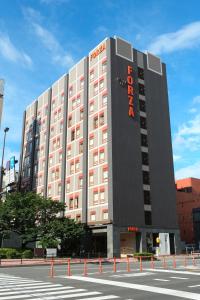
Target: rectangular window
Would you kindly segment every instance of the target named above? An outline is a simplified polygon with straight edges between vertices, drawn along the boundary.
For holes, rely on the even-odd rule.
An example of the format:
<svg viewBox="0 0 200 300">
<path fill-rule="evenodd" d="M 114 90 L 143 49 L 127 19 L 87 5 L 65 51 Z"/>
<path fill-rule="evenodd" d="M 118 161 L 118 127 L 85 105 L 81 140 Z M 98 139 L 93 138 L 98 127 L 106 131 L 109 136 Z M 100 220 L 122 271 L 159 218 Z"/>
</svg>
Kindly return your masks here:
<svg viewBox="0 0 200 300">
<path fill-rule="evenodd" d="M 104 79 L 102 79 L 101 81 L 100 79 L 99 86 L 100 91 L 104 89 Z"/>
<path fill-rule="evenodd" d="M 102 98 L 102 106 L 106 106 L 107 104 L 107 95 L 103 95 Z"/>
<path fill-rule="evenodd" d="M 67 183 L 67 187 L 66 185 L 67 192 L 70 192 L 70 181 L 68 179 Z"/>
<path fill-rule="evenodd" d="M 81 222 L 81 215 L 76 215 L 76 222 Z"/>
<path fill-rule="evenodd" d="M 76 106 L 76 99 L 73 99 L 72 102 L 72 110 L 74 110 Z"/>
<path fill-rule="evenodd" d="M 71 127 L 72 125 L 72 118 L 71 114 L 68 118 L 68 127 Z"/>
<path fill-rule="evenodd" d="M 93 203 L 94 205 L 98 204 L 98 199 L 99 201 L 98 197 L 98 193 L 96 190 L 93 194 Z"/>
<path fill-rule="evenodd" d="M 98 94 L 98 84 L 97 82 L 94 86 L 94 96 Z"/>
<path fill-rule="evenodd" d="M 103 203 L 105 202 L 105 192 L 106 191 L 102 190 L 100 192 L 100 202 Z"/>
<path fill-rule="evenodd" d="M 78 97 L 77 98 L 77 106 L 79 106 L 81 102 L 80 96 Z"/>
<path fill-rule="evenodd" d="M 91 221 L 95 221 L 96 219 L 96 214 L 94 213 L 92 213 L 90 217 Z"/>
<path fill-rule="evenodd" d="M 60 119 L 62 117 L 61 110 L 59 110 L 58 113 L 58 119 Z"/>
<path fill-rule="evenodd" d="M 81 78 L 80 83 L 80 89 L 82 90 L 84 87 L 84 78 Z"/>
<path fill-rule="evenodd" d="M 147 129 L 147 125 L 146 118 L 140 116 L 140 125 L 142 129 Z"/>
<path fill-rule="evenodd" d="M 74 198 L 74 207 L 75 209 L 79 207 L 79 197 L 78 196 Z"/>
<path fill-rule="evenodd" d="M 83 186 L 83 177 L 81 175 L 79 178 L 79 188 L 81 189 Z"/>
<path fill-rule="evenodd" d="M 147 135 L 141 134 L 141 145 L 144 147 L 148 147 L 148 144 Z"/>
<path fill-rule="evenodd" d="M 102 133 L 102 142 L 105 143 L 107 142 L 107 129 L 104 129 Z"/>
<path fill-rule="evenodd" d="M 89 141 L 89 147 L 90 149 L 94 147 L 94 136 L 90 136 Z"/>
<path fill-rule="evenodd" d="M 51 186 L 49 186 L 48 189 L 48 195 L 50 198 L 52 191 Z"/>
<path fill-rule="evenodd" d="M 73 93 L 73 89 L 72 85 L 69 89 L 69 97 L 71 97 Z"/>
<path fill-rule="evenodd" d="M 93 125 L 93 129 L 99 128 L 98 127 L 98 116 L 96 116 L 95 118 L 94 116 Z"/>
<path fill-rule="evenodd" d="M 69 209 L 73 209 L 73 198 L 70 198 L 69 201 Z"/>
<path fill-rule="evenodd" d="M 71 146 L 68 146 L 67 151 L 67 158 L 69 159 L 71 156 Z"/>
<path fill-rule="evenodd" d="M 94 174 L 95 173 L 91 172 L 89 174 L 89 184 L 91 187 L 94 183 Z"/>
<path fill-rule="evenodd" d="M 91 101 L 89 107 L 89 112 L 92 113 L 94 112 L 94 101 Z"/>
<path fill-rule="evenodd" d="M 59 161 L 61 164 L 62 160 L 62 152 L 60 152 L 59 155 Z"/>
<path fill-rule="evenodd" d="M 93 155 L 93 165 L 97 165 L 98 163 L 98 152 L 94 152 Z"/>
<path fill-rule="evenodd" d="M 80 169 L 80 161 L 78 159 L 75 164 L 75 169 L 77 173 Z"/>
<path fill-rule="evenodd" d="M 108 180 L 108 171 L 109 170 L 105 169 L 103 171 L 103 182 L 107 182 Z"/>
<path fill-rule="evenodd" d="M 147 190 L 143 191 L 144 197 L 144 204 L 146 205 L 150 205 L 151 204 L 150 191 L 145 191 Z"/>
<path fill-rule="evenodd" d="M 102 73 L 106 72 L 107 70 L 107 61 L 103 61 L 105 62 L 102 62 Z"/>
<path fill-rule="evenodd" d="M 139 94 L 144 96 L 145 94 L 145 88 L 143 84 L 139 83 L 138 86 L 139 90 Z"/>
<path fill-rule="evenodd" d="M 78 139 L 80 136 L 80 127 L 77 127 L 76 130 L 76 138 Z"/>
<path fill-rule="evenodd" d="M 61 184 L 59 184 L 58 187 L 58 195 L 61 195 Z"/>
<path fill-rule="evenodd" d="M 90 73 L 90 81 L 91 83 L 94 79 L 94 70 L 91 70 Z"/>
<path fill-rule="evenodd" d="M 71 132 L 71 141 L 74 141 L 75 139 L 75 130 L 74 128 Z"/>
<path fill-rule="evenodd" d="M 60 122 L 60 127 L 59 130 L 61 134 L 63 131 L 63 122 Z"/>
<path fill-rule="evenodd" d="M 144 152 L 142 152 L 142 164 L 145 165 L 149 165 L 149 160 L 148 153 Z"/>
<path fill-rule="evenodd" d="M 103 163 L 105 159 L 105 153 L 103 148 L 100 152 L 99 156 L 100 162 L 101 163 Z"/>
<path fill-rule="evenodd" d="M 146 112 L 146 106 L 145 101 L 141 100 L 139 100 L 139 103 L 140 111 L 145 112 Z"/>
<path fill-rule="evenodd" d="M 145 225 L 152 225 L 152 216 L 151 211 L 145 211 Z"/>
<path fill-rule="evenodd" d="M 104 125 L 104 113 L 102 113 L 99 118 L 99 122 L 100 126 Z"/>
<path fill-rule="evenodd" d="M 143 184 L 149 185 L 150 183 L 150 181 L 149 172 L 145 171 L 141 172 L 143 173 Z"/>
<path fill-rule="evenodd" d="M 53 157 L 50 157 L 49 160 L 49 166 L 51 167 L 53 164 Z"/>
<path fill-rule="evenodd" d="M 109 212 L 105 211 L 103 213 L 103 220 L 107 220 L 108 218 L 108 213 Z"/>
<path fill-rule="evenodd" d="M 74 172 L 74 162 L 71 162 L 70 167 L 70 174 L 73 174 Z"/>
<path fill-rule="evenodd" d="M 143 80 L 144 80 L 144 69 L 143 69 L 139 67 L 138 68 L 138 78 L 139 78 Z"/>
<path fill-rule="evenodd" d="M 79 154 L 83 153 L 83 142 L 82 140 L 79 144 Z"/>
<path fill-rule="evenodd" d="M 84 115 L 83 111 L 84 113 L 83 107 L 80 111 L 80 121 L 83 120 Z"/>
</svg>

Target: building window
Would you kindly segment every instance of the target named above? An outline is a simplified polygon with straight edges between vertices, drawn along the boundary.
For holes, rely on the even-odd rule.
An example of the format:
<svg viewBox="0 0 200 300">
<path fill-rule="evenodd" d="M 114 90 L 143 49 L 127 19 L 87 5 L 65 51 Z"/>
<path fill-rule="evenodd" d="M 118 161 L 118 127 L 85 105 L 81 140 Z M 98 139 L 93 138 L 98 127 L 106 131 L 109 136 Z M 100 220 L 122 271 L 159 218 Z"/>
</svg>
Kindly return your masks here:
<svg viewBox="0 0 200 300">
<path fill-rule="evenodd" d="M 60 148 L 60 138 L 58 138 L 57 141 L 57 148 Z"/>
<path fill-rule="evenodd" d="M 91 70 L 90 73 L 90 81 L 91 83 L 94 79 L 94 70 Z"/>
<path fill-rule="evenodd" d="M 90 186 L 94 185 L 94 174 L 95 173 L 91 172 L 89 174 L 89 184 Z"/>
<path fill-rule="evenodd" d="M 140 117 L 140 125 L 142 129 L 147 129 L 147 127 L 146 118 L 142 117 Z"/>
<path fill-rule="evenodd" d="M 72 118 L 71 114 L 68 118 L 68 127 L 71 127 L 72 125 Z"/>
<path fill-rule="evenodd" d="M 99 191 L 94 191 L 93 194 L 93 203 L 94 205 L 98 204 L 98 199 L 99 201 L 98 197 L 99 199 L 98 192 Z"/>
<path fill-rule="evenodd" d="M 90 136 L 89 141 L 89 147 L 90 149 L 94 147 L 94 136 L 92 136 L 94 135 Z"/>
<path fill-rule="evenodd" d="M 100 126 L 104 125 L 104 113 L 102 113 L 99 118 L 99 122 Z"/>
<path fill-rule="evenodd" d="M 80 215 L 76 215 L 76 222 L 81 222 L 81 215 L 79 214 Z"/>
<path fill-rule="evenodd" d="M 108 211 L 103 211 L 103 220 L 107 220 L 108 218 Z"/>
<path fill-rule="evenodd" d="M 89 107 L 90 114 L 91 113 L 95 112 L 94 111 L 94 101 L 91 101 Z"/>
<path fill-rule="evenodd" d="M 84 113 L 82 112 L 84 111 L 83 108 L 80 110 L 80 121 L 83 120 Z"/>
<path fill-rule="evenodd" d="M 142 164 L 145 165 L 149 165 L 149 160 L 148 153 L 144 152 L 142 152 Z"/>
<path fill-rule="evenodd" d="M 100 202 L 103 203 L 105 202 L 105 193 L 104 189 L 100 191 Z"/>
<path fill-rule="evenodd" d="M 70 198 L 69 201 L 69 209 L 73 209 L 73 198 Z"/>
<path fill-rule="evenodd" d="M 104 129 L 102 133 L 102 142 L 105 143 L 107 142 L 107 129 Z"/>
<path fill-rule="evenodd" d="M 150 183 L 149 172 L 145 171 L 141 172 L 143 173 L 143 184 L 149 185 Z"/>
<path fill-rule="evenodd" d="M 150 191 L 145 191 L 147 190 L 143 191 L 144 197 L 144 204 L 149 205 L 151 204 Z"/>
<path fill-rule="evenodd" d="M 93 120 L 93 129 L 99 128 L 98 127 L 98 116 L 95 116 Z"/>
<path fill-rule="evenodd" d="M 107 104 L 107 95 L 103 95 L 102 98 L 102 106 L 106 106 Z"/>
<path fill-rule="evenodd" d="M 76 106 L 76 99 L 73 99 L 72 102 L 72 110 L 74 110 Z"/>
<path fill-rule="evenodd" d="M 92 221 L 96 221 L 96 213 L 94 211 L 92 214 L 91 212 L 90 219 Z"/>
<path fill-rule="evenodd" d="M 79 207 L 79 197 L 77 195 L 74 199 L 74 207 L 75 209 Z"/>
<path fill-rule="evenodd" d="M 58 113 L 58 119 L 60 119 L 62 115 L 61 112 L 61 110 L 59 110 Z"/>
<path fill-rule="evenodd" d="M 140 111 L 145 112 L 146 112 L 146 106 L 145 101 L 141 100 L 139 100 L 139 103 Z"/>
<path fill-rule="evenodd" d="M 94 86 L 94 96 L 98 94 L 98 84 L 97 82 Z"/>
<path fill-rule="evenodd" d="M 108 180 L 108 169 L 107 168 L 103 170 L 103 182 L 107 182 Z"/>
<path fill-rule="evenodd" d="M 74 172 L 74 162 L 71 162 L 70 165 L 70 174 L 73 174 Z"/>
<path fill-rule="evenodd" d="M 76 129 L 76 138 L 78 139 L 80 136 L 80 129 L 79 125 Z"/>
<path fill-rule="evenodd" d="M 60 122 L 60 127 L 59 130 L 61 134 L 63 131 L 63 122 Z"/>
<path fill-rule="evenodd" d="M 73 89 L 72 85 L 69 89 L 69 97 L 71 97 L 73 93 Z"/>
<path fill-rule="evenodd" d="M 83 153 L 83 142 L 82 140 L 79 144 L 79 154 Z"/>
<path fill-rule="evenodd" d="M 80 89 L 83 89 L 84 87 L 84 78 L 81 78 L 80 83 Z"/>
<path fill-rule="evenodd" d="M 141 95 L 145 95 L 145 88 L 143 84 L 139 83 L 138 85 L 139 91 L 140 96 Z"/>
<path fill-rule="evenodd" d="M 79 179 L 79 188 L 82 189 L 83 185 L 83 176 L 80 176 Z"/>
<path fill-rule="evenodd" d="M 144 69 L 143 69 L 139 67 L 138 68 L 138 78 L 139 78 L 143 80 L 144 80 Z"/>
<path fill-rule="evenodd" d="M 141 145 L 144 147 L 148 147 L 148 144 L 147 135 L 141 134 Z"/>
<path fill-rule="evenodd" d="M 48 195 L 50 198 L 52 191 L 51 186 L 49 186 L 48 189 Z"/>
<path fill-rule="evenodd" d="M 100 79 L 99 86 L 100 91 L 104 89 L 104 79 L 102 79 L 101 81 Z"/>
<path fill-rule="evenodd" d="M 55 108 L 55 99 L 52 103 L 52 112 Z"/>
<path fill-rule="evenodd" d="M 66 185 L 67 192 L 70 192 L 70 180 L 67 181 L 67 187 Z"/>
<path fill-rule="evenodd" d="M 152 216 L 151 211 L 145 211 L 145 225 L 152 225 Z"/>
<path fill-rule="evenodd" d="M 100 149 L 99 160 L 100 158 L 100 163 L 103 163 L 105 160 L 105 153 L 103 148 L 101 151 Z"/>
<path fill-rule="evenodd" d="M 58 195 L 61 195 L 61 184 L 59 184 L 58 187 Z"/>
<path fill-rule="evenodd" d="M 81 102 L 80 95 L 77 97 L 77 106 L 79 106 Z"/>
<path fill-rule="evenodd" d="M 53 157 L 49 157 L 49 166 L 51 167 L 53 164 Z"/>
<path fill-rule="evenodd" d="M 57 180 L 60 179 L 60 174 L 59 169 L 56 169 L 55 176 L 56 181 Z"/>
<path fill-rule="evenodd" d="M 97 165 L 98 163 L 98 152 L 94 152 L 93 155 L 93 165 Z"/>
<path fill-rule="evenodd" d="M 62 152 L 60 152 L 59 155 L 59 162 L 62 162 Z"/>
<path fill-rule="evenodd" d="M 106 72 L 107 70 L 107 61 L 106 60 L 102 62 L 102 73 Z"/>
<path fill-rule="evenodd" d="M 75 169 L 77 173 L 80 169 L 80 161 L 78 159 L 75 164 Z"/>
<path fill-rule="evenodd" d="M 71 132 L 71 141 L 74 141 L 75 139 L 75 130 L 74 128 Z"/>
<path fill-rule="evenodd" d="M 69 159 L 71 156 L 71 146 L 68 146 L 67 151 L 67 158 Z"/>
</svg>

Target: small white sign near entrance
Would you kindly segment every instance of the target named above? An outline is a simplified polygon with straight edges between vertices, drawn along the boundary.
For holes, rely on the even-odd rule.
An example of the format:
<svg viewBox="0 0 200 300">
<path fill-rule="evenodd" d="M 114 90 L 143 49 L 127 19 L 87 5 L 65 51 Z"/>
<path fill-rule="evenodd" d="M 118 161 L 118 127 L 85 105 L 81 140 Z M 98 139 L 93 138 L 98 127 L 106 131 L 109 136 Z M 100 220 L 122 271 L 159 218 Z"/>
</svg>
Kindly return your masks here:
<svg viewBox="0 0 200 300">
<path fill-rule="evenodd" d="M 170 255 L 170 248 L 169 233 L 159 233 L 160 244 L 159 245 L 159 254 L 162 255 Z"/>
<path fill-rule="evenodd" d="M 47 248 L 46 251 L 46 257 L 49 257 L 47 258 L 52 257 L 56 257 L 57 255 L 57 248 Z"/>
</svg>

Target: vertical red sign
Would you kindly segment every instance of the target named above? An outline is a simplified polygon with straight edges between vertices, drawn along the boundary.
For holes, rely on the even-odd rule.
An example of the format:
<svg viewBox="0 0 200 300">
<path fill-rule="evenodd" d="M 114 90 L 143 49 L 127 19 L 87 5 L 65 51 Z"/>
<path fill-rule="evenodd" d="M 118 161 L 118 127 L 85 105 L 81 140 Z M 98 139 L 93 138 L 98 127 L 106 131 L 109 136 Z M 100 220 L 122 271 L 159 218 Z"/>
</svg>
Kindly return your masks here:
<svg viewBox="0 0 200 300">
<path fill-rule="evenodd" d="M 130 117 L 134 117 L 135 116 L 134 107 L 133 102 L 134 104 L 134 91 L 133 84 L 134 82 L 132 74 L 133 74 L 133 68 L 130 66 L 128 66 L 127 73 L 128 73 L 127 78 L 127 91 L 128 95 L 129 109 L 128 114 Z"/>
</svg>

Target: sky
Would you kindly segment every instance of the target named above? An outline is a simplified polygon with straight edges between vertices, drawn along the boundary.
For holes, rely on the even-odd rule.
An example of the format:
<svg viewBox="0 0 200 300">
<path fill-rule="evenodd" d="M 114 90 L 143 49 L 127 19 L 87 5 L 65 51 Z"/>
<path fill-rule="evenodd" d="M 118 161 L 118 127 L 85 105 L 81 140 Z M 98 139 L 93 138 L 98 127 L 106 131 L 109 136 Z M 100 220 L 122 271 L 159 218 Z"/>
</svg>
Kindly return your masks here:
<svg viewBox="0 0 200 300">
<path fill-rule="evenodd" d="M 13 155 L 19 158 L 21 138 L 22 118 L 24 109 L 55 81 L 106 37 L 117 35 L 132 43 L 133 47 L 142 51 L 148 51 L 160 57 L 167 66 L 171 128 L 175 175 L 176 179 L 187 177 L 195 177 L 200 178 L 200 12 L 200 2 L 193 0 L 189 2 L 185 0 L 144 0 L 103 0 L 97 1 L 89 0 L 0 0 L 0 77 L 5 79 L 5 92 L 3 118 L 0 133 L 0 148 L 2 148 L 3 134 L 3 127 L 9 127 L 6 144 L 5 161 Z"/>
</svg>

